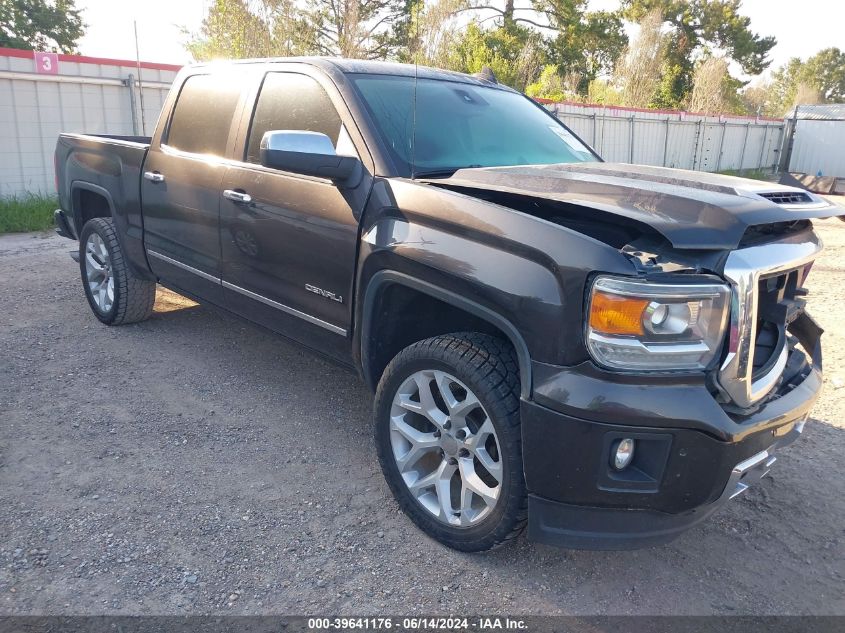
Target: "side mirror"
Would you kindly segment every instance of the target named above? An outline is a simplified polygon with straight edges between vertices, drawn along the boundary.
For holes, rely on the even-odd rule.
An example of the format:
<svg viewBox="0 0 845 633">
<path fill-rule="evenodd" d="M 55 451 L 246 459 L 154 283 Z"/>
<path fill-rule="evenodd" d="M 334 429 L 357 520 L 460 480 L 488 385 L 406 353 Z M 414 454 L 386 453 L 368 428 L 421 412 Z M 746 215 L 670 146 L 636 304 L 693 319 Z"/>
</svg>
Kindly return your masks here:
<svg viewBox="0 0 845 633">
<path fill-rule="evenodd" d="M 293 173 L 328 178 L 340 185 L 347 184 L 359 173 L 360 162 L 357 157 L 337 155 L 334 146 L 327 135 L 308 131 L 274 130 L 265 132 L 260 144 L 260 159 L 263 166 Z"/>
</svg>

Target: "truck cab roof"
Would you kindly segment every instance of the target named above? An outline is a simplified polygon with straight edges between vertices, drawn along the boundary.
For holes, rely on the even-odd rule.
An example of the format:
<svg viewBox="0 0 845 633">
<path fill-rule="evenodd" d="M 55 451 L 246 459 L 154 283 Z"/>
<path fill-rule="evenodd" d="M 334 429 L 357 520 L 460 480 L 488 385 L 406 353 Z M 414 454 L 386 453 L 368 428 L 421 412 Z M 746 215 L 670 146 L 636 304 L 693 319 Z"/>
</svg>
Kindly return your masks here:
<svg viewBox="0 0 845 633">
<path fill-rule="evenodd" d="M 510 92 L 515 92 L 511 87 L 489 81 L 473 75 L 426 66 L 405 63 L 369 60 L 339 58 L 320 56 L 304 56 L 302 57 L 279 57 L 218 62 L 201 63 L 188 66 L 187 69 L 204 67 L 210 64 L 221 65 L 292 63 L 307 64 L 321 69 L 328 73 L 386 75 L 406 77 L 417 77 L 423 79 L 431 79 L 464 83 L 488 87 L 493 87 Z"/>
</svg>

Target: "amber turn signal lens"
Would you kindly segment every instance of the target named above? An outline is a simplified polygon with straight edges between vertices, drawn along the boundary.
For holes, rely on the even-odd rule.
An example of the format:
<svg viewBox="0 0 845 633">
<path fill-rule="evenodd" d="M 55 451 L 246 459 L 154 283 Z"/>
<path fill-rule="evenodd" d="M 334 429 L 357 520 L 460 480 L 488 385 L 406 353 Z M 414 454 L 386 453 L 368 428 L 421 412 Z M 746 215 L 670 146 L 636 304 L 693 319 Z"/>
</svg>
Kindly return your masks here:
<svg viewBox="0 0 845 633">
<path fill-rule="evenodd" d="M 642 319 L 645 310 L 649 304 L 648 300 L 617 295 L 597 291 L 593 294 L 590 312 L 590 326 L 593 331 L 605 334 L 628 335 L 639 335 L 644 334 Z"/>
</svg>

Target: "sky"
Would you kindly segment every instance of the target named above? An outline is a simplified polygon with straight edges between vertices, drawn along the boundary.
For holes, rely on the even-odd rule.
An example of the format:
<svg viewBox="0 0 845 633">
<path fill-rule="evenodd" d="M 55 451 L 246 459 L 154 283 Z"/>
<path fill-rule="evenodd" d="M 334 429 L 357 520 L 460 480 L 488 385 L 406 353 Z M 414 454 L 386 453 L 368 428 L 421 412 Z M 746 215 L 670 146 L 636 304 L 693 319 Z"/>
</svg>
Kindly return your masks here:
<svg viewBox="0 0 845 633">
<path fill-rule="evenodd" d="M 76 0 L 76 4 L 83 12 L 83 19 L 88 25 L 88 32 L 78 45 L 82 55 L 123 59 L 135 59 L 135 44 L 132 21 L 137 19 L 140 55 L 143 61 L 183 64 L 193 61 L 183 46 L 186 39 L 182 29 L 197 33 L 211 0 Z M 845 2 L 826 0 L 801 0 L 800 4 L 792 0 L 743 0 L 743 13 L 751 18 L 752 29 L 762 35 L 774 35 L 779 42 L 770 55 L 773 62 L 769 69 L 775 68 L 793 57 L 807 58 L 825 47 L 845 47 Z M 590 9 L 616 9 L 619 5 L 619 0 L 590 0 Z M 517 5 L 525 5 L 525 0 L 517 0 Z"/>
</svg>

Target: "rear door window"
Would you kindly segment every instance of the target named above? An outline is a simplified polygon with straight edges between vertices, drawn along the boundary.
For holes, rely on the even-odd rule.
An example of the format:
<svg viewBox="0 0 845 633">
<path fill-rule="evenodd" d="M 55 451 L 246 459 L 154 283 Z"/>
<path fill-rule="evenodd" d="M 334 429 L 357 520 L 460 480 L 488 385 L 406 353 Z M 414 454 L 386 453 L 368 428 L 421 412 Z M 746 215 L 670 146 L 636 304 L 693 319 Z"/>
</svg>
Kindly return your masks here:
<svg viewBox="0 0 845 633">
<path fill-rule="evenodd" d="M 229 131 L 241 94 L 243 82 L 235 77 L 227 74 L 219 75 L 191 75 L 182 86 L 171 120 L 166 145 L 185 152 L 218 156 L 225 156 Z"/>
</svg>

